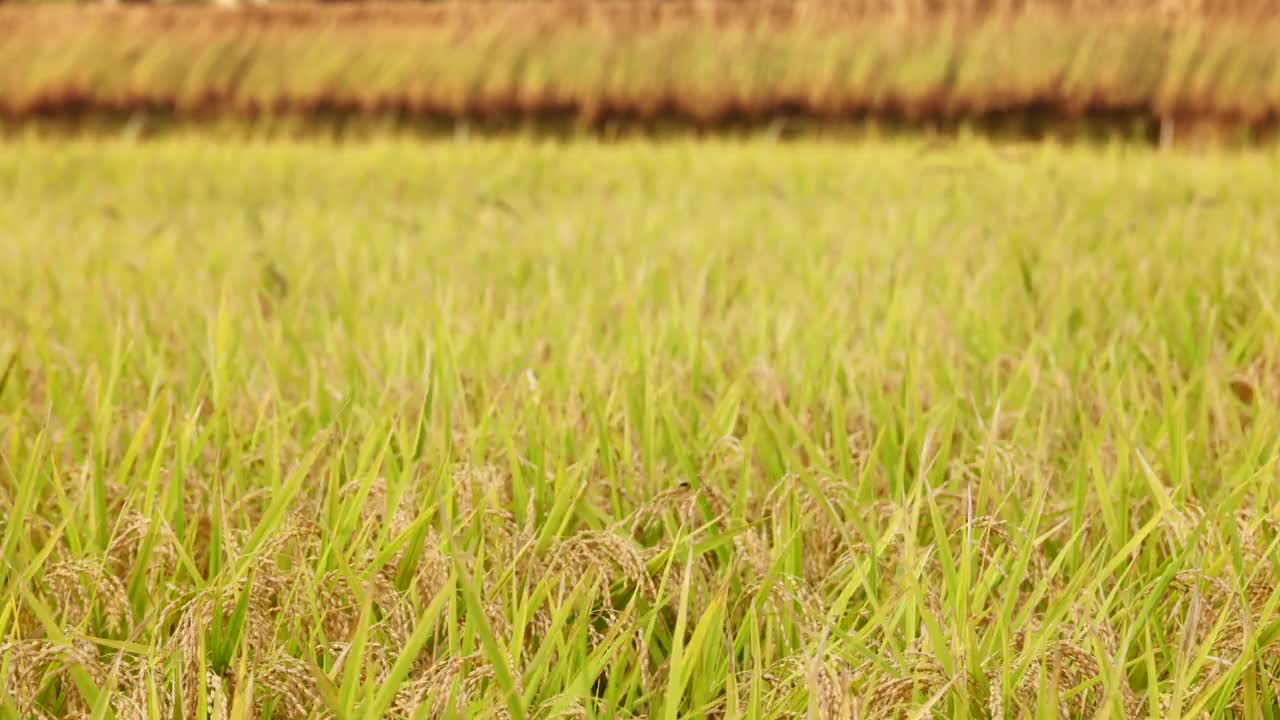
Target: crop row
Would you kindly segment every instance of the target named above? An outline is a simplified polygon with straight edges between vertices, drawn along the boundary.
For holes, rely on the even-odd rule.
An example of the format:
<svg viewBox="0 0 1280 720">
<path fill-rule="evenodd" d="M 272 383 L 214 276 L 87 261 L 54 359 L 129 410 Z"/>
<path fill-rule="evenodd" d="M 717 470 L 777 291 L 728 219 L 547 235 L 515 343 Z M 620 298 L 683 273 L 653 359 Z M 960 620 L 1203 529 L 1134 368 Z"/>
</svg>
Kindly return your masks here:
<svg viewBox="0 0 1280 720">
<path fill-rule="evenodd" d="M 387 118 L 406 123 L 467 120 L 514 124 L 527 120 L 590 127 L 613 123 L 676 124 L 714 127 L 791 118 L 828 122 L 880 118 L 918 122 L 961 122 L 1008 115 L 1054 120 L 1099 117 L 1202 120 L 1253 128 L 1273 126 L 1280 117 L 1280 24 L 1197 18 L 1178 23 L 1142 14 L 1008 12 L 901 22 L 890 17 L 841 21 L 835 5 L 740 3 L 741 15 L 729 15 L 725 4 L 653 6 L 590 3 L 466 4 L 423 7 L 359 5 L 330 10 L 300 7 L 234 12 L 193 9 L 139 10 L 23 10 L 0 13 L 0 115 L 10 121 L 149 115 L 183 121 L 293 117 Z"/>
</svg>

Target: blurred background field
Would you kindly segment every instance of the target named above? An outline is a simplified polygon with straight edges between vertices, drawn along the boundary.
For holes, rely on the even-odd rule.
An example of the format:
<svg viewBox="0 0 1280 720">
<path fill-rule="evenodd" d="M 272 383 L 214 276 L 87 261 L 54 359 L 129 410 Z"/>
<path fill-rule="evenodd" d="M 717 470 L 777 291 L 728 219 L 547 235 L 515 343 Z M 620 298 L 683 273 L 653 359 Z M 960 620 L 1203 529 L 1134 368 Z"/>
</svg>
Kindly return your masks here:
<svg viewBox="0 0 1280 720">
<path fill-rule="evenodd" d="M 1270 0 L 1219 3 L 1142 0 L 1130 2 L 941 2 L 718 0 L 542 0 L 531 2 L 290 3 L 232 8 L 197 3 L 117 7 L 22 2 L 0 8 L 0 122 L 9 127 L 161 129 L 177 125 L 252 127 L 279 131 L 384 129 L 590 132 L 761 129 L 781 134 L 855 127 L 953 129 L 961 127 L 1026 136 L 1100 134 L 1156 141 L 1201 140 L 1249 141 L 1272 137 L 1280 120 L 1280 3 Z"/>
</svg>

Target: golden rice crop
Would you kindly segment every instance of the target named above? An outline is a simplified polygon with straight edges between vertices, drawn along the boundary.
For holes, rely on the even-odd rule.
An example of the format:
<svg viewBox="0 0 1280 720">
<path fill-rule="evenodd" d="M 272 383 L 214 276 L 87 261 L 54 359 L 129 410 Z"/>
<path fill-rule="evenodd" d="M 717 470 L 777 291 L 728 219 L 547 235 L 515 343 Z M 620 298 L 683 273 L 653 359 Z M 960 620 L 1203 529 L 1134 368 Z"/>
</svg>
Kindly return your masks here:
<svg viewBox="0 0 1280 720">
<path fill-rule="evenodd" d="M 558 128 L 767 126 L 781 122 L 827 126 L 873 120 L 914 125 L 1020 125 L 1034 133 L 1084 119 L 1137 132 L 1201 126 L 1268 132 L 1280 116 L 1280 12 L 1256 21 L 1243 4 L 1237 14 L 1220 14 L 1216 3 L 1167 14 L 1142 3 L 1104 11 L 1054 4 L 974 5 L 965 11 L 900 15 L 859 4 L 723 2 L 701 3 L 476 3 L 350 6 L 331 10 L 307 5 L 231 12 L 204 8 L 70 10 L 21 8 L 0 13 L 0 113 L 9 125 L 32 122 L 189 124 L 228 121 L 263 123 L 289 118 L 315 124 L 370 122 L 420 128 L 549 126 Z"/>
</svg>

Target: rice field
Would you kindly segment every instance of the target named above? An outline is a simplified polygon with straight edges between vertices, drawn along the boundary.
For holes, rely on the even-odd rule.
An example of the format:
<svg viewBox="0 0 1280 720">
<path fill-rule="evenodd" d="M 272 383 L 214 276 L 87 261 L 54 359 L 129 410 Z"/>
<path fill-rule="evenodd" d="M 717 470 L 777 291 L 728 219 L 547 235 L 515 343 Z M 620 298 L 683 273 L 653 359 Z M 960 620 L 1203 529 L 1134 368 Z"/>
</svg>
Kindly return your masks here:
<svg viewBox="0 0 1280 720">
<path fill-rule="evenodd" d="M 0 717 L 115 718 L 1275 718 L 1280 716 L 1280 512 L 1276 510 L 1280 464 L 1280 155 L 1274 151 L 1174 153 L 1127 145 L 996 145 L 976 140 L 623 142 L 227 142 L 177 136 L 158 142 L 10 140 L 0 158 Z"/>
</svg>

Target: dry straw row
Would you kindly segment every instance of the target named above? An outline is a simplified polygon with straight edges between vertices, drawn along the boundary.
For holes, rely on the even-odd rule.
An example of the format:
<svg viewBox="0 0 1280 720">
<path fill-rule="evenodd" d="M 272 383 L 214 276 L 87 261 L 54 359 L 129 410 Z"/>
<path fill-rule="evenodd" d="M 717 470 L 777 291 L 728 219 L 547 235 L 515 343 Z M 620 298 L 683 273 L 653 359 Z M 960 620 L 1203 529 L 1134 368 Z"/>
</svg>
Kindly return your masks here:
<svg viewBox="0 0 1280 720">
<path fill-rule="evenodd" d="M 1153 2 L 1090 13 L 1084 3 L 974 3 L 943 15 L 912 3 L 906 15 L 883 11 L 894 4 L 721 2 L 357 5 L 331 10 L 304 5 L 236 11 L 199 8 L 10 10 L 0 14 L 0 114 L 9 121 L 149 118 L 175 122 L 248 121 L 276 118 L 381 120 L 409 124 L 491 123 L 592 127 L 669 124 L 712 128 L 774 123 L 780 119 L 826 123 L 871 120 L 918 123 L 1016 120 L 1041 126 L 1076 120 L 1187 122 L 1254 129 L 1272 127 L 1280 116 L 1280 24 L 1248 20 L 1268 13 L 1267 1 L 1237 5 Z"/>
</svg>

